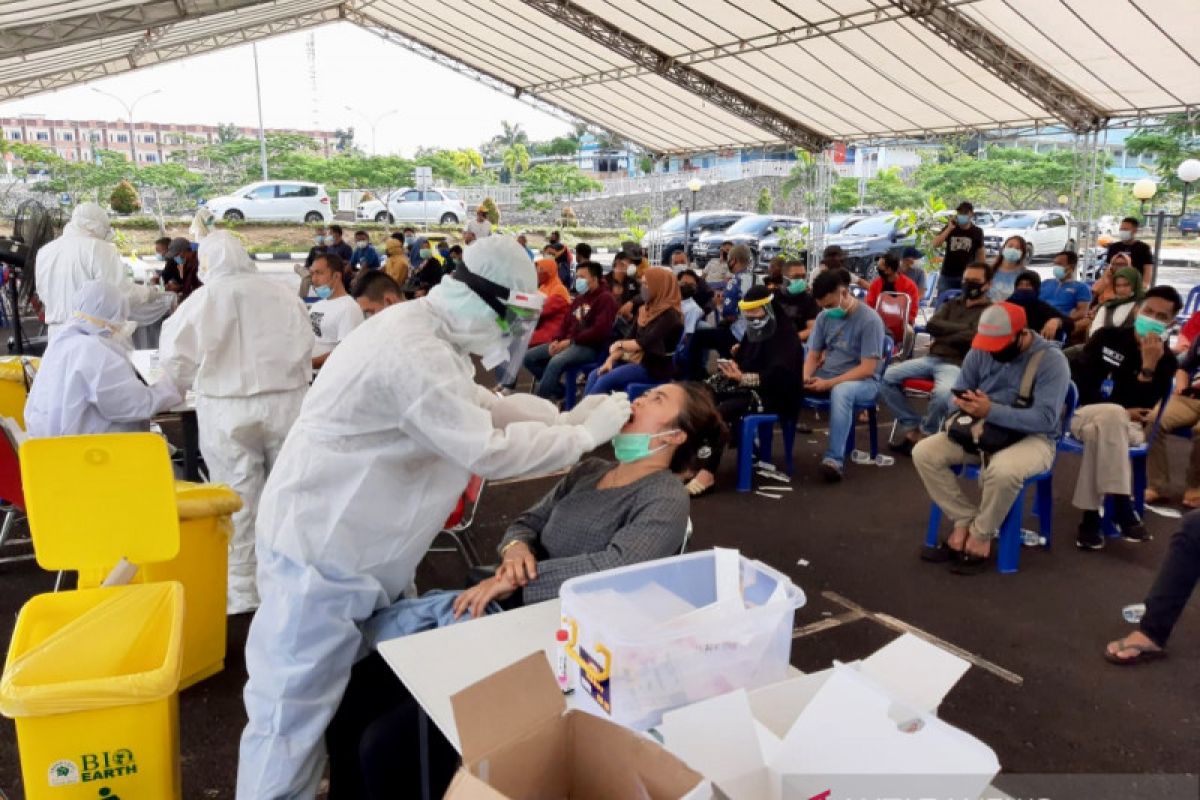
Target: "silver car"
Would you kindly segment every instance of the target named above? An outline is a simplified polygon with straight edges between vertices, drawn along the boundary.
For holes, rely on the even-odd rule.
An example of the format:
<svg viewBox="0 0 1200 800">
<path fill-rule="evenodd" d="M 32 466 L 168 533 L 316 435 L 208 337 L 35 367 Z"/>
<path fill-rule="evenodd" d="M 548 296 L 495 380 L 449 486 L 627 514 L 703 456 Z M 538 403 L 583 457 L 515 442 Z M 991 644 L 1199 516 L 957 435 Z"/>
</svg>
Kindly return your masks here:
<svg viewBox="0 0 1200 800">
<path fill-rule="evenodd" d="M 432 189 L 422 190 L 411 188 L 404 188 L 391 193 L 388 197 L 386 211 L 384 203 L 376 199 L 362 202 L 356 207 L 356 219 L 360 221 L 391 222 L 409 222 L 427 224 L 455 225 L 467 219 L 465 205 L 454 189 Z"/>
</svg>

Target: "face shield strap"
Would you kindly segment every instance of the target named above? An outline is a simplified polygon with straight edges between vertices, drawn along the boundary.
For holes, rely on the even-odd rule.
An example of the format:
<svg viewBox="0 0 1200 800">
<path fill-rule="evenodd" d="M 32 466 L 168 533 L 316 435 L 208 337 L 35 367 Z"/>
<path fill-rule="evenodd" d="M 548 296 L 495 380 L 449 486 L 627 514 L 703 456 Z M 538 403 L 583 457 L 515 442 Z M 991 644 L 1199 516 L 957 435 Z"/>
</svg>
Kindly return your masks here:
<svg viewBox="0 0 1200 800">
<path fill-rule="evenodd" d="M 504 319 L 507 313 L 507 300 L 510 293 L 510 289 L 471 272 L 465 265 L 460 263 L 452 274 L 453 278 L 462 282 L 469 288 L 495 312 L 499 318 Z"/>
</svg>

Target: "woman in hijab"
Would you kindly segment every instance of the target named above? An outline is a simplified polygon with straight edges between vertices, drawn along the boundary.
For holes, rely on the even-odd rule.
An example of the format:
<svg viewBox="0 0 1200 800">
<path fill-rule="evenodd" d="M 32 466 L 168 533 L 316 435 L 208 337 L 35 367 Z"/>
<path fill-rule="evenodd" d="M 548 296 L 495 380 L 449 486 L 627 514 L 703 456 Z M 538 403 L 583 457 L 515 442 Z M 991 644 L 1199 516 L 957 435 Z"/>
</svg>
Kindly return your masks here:
<svg viewBox="0 0 1200 800">
<path fill-rule="evenodd" d="M 802 348 L 795 326 L 766 287 L 761 285 L 750 288 L 739 303 L 740 314 L 747 326 L 745 336 L 731 361 L 718 361 L 719 371 L 708 379 L 708 384 L 715 393 L 722 419 L 729 428 L 735 441 L 740 434 L 741 419 L 750 413 L 776 413 L 785 424 L 793 424 L 798 413 L 802 396 L 801 370 Z M 712 446 L 709 456 L 686 487 L 690 495 L 698 497 L 712 490 L 724 448 L 720 443 Z"/>
<path fill-rule="evenodd" d="M 1111 292 L 1105 291 L 1100 297 L 1108 297 L 1097 307 L 1088 333 L 1089 337 L 1096 331 L 1103 327 L 1132 327 L 1136 316 L 1133 312 L 1144 295 L 1141 272 L 1130 265 L 1127 254 L 1120 254 L 1114 258 L 1114 269 L 1111 279 Z"/>
<path fill-rule="evenodd" d="M 1065 341 L 1066 335 L 1064 331 L 1069 330 L 1070 322 L 1058 309 L 1040 299 L 1041 276 L 1033 270 L 1026 270 L 1017 277 L 1013 292 L 1009 297 L 1007 302 L 1020 306 L 1026 311 L 1027 328 L 1039 332 L 1045 339 Z"/>
<path fill-rule="evenodd" d="M 559 278 L 557 271 L 557 262 L 551 258 L 541 258 L 534 263 L 537 273 L 539 291 L 545 298 L 538 324 L 530 340 L 530 348 L 552 341 L 559 331 L 564 318 L 570 311 L 571 299 L 568 291 Z"/>
<path fill-rule="evenodd" d="M 671 380 L 675 375 L 674 352 L 683 334 L 684 328 L 681 293 L 673 272 L 663 268 L 649 268 L 641 278 L 641 295 L 643 302 L 637 312 L 636 324 L 632 338 L 618 341 L 612 345 L 607 361 L 589 376 L 585 392 L 589 395 L 623 391 L 630 383 L 660 383 Z"/>
</svg>

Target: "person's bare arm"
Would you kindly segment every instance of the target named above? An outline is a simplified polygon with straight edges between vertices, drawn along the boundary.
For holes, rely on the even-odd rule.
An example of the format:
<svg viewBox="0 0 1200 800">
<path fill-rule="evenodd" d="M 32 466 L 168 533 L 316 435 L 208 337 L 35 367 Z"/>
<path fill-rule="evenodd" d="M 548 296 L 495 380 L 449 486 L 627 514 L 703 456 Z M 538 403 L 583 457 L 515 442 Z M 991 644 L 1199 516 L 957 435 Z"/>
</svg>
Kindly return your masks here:
<svg viewBox="0 0 1200 800">
<path fill-rule="evenodd" d="M 1073 321 L 1081 320 L 1087 316 L 1090 304 L 1088 301 L 1080 301 L 1070 313 L 1069 318 Z"/>
<path fill-rule="evenodd" d="M 937 234 L 932 240 L 931 245 L 935 248 L 944 245 L 950 234 L 955 227 L 955 223 L 953 222 L 948 223 L 941 233 Z"/>
<path fill-rule="evenodd" d="M 879 358 L 865 358 L 860 361 L 859 365 L 841 375 L 828 379 L 827 383 L 831 386 L 841 383 L 868 379 L 874 375 L 878 367 Z"/>
</svg>

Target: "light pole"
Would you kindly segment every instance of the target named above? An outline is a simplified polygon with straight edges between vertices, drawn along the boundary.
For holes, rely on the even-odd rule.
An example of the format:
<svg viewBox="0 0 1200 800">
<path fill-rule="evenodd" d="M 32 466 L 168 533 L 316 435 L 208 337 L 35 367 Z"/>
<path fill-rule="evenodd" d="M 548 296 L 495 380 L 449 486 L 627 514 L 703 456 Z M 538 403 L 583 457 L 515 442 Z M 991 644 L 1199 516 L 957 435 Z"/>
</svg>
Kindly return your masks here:
<svg viewBox="0 0 1200 800">
<path fill-rule="evenodd" d="M 396 108 L 385 112 L 373 118 L 361 111 L 347 105 L 346 110 L 363 118 L 368 124 L 371 130 L 372 148 L 372 156 L 377 155 L 376 138 L 376 129 L 378 124 L 385 118 L 393 114 L 398 113 L 400 109 Z"/>
<path fill-rule="evenodd" d="M 697 195 L 703 184 L 699 178 L 693 178 L 688 182 L 687 187 L 691 193 L 691 205 L 685 212 L 685 232 L 684 251 L 689 267 L 691 263 L 691 245 L 690 214 L 695 208 Z"/>
<path fill-rule="evenodd" d="M 1141 202 L 1140 214 L 1144 219 L 1145 213 L 1145 203 L 1155 195 L 1157 188 L 1156 184 L 1152 179 L 1144 178 L 1136 182 L 1132 189 L 1133 196 Z"/>
<path fill-rule="evenodd" d="M 134 110 L 138 103 L 150 96 L 162 93 L 162 89 L 155 89 L 140 96 L 130 103 L 126 103 L 122 98 L 114 94 L 100 89 L 96 87 L 91 87 L 94 92 L 104 95 L 117 101 L 126 111 L 129 129 L 130 149 L 131 160 L 135 167 L 137 165 L 136 156 L 134 129 Z"/>
<path fill-rule="evenodd" d="M 1191 184 L 1200 179 L 1200 160 L 1194 159 L 1188 159 L 1181 162 L 1177 169 L 1177 176 L 1183 184 L 1181 210 L 1180 215 L 1181 219 L 1186 212 L 1187 200 Z"/>
</svg>

